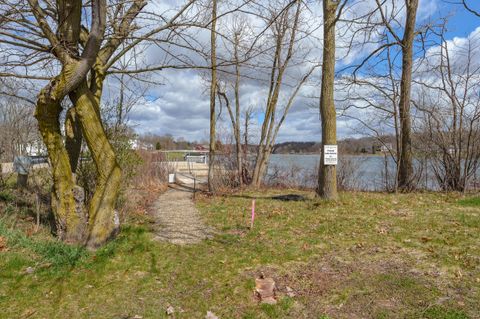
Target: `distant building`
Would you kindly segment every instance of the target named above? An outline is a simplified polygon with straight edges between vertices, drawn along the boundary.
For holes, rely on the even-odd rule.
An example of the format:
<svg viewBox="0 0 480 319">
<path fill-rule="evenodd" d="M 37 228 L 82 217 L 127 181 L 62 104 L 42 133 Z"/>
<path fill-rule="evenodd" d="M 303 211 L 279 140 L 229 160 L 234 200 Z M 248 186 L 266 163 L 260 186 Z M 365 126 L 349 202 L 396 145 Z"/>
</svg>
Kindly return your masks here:
<svg viewBox="0 0 480 319">
<path fill-rule="evenodd" d="M 132 149 L 137 150 L 154 150 L 154 145 L 151 143 L 145 142 L 138 139 L 131 139 L 130 141 L 130 145 Z"/>
<path fill-rule="evenodd" d="M 381 144 L 380 151 L 380 152 L 385 153 L 387 153 L 391 151 L 393 147 L 391 143 L 386 143 L 382 145 Z"/>
<path fill-rule="evenodd" d="M 47 155 L 47 150 L 43 142 L 39 140 L 24 144 L 25 150 L 25 154 L 28 156 L 43 156 Z"/>
<path fill-rule="evenodd" d="M 207 145 L 196 145 L 194 149 L 198 151 L 205 151 L 209 150 L 209 146 Z"/>
</svg>

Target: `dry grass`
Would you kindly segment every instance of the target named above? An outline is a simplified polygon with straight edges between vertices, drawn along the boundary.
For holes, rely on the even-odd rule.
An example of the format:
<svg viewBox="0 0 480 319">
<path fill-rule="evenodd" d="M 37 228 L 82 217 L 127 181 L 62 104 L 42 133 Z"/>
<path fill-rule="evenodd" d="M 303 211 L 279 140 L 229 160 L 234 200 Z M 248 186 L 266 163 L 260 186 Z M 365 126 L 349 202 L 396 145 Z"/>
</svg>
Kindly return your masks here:
<svg viewBox="0 0 480 319">
<path fill-rule="evenodd" d="M 44 233 L 27 236 L 24 230 L 11 227 L 10 219 L 1 219 L 0 236 L 7 240 L 8 251 L 0 252 L 0 318 L 28 317 L 33 318 L 132 318 L 137 315 L 146 318 L 164 318 L 167 306 L 175 307 L 175 318 L 203 318 L 208 310 L 223 318 L 479 318 L 480 308 L 480 209 L 475 200 L 464 200 L 460 194 L 410 194 L 342 193 L 338 203 L 328 203 L 315 199 L 311 193 L 301 192 L 308 200 L 296 202 L 287 202 L 271 199 L 271 195 L 296 191 L 264 191 L 260 193 L 249 192 L 213 197 L 197 196 L 197 205 L 205 221 L 217 230 L 218 236 L 191 247 L 153 242 L 148 218 L 135 220 L 135 226 L 126 225 L 119 238 L 95 253 L 76 251 L 57 243 Z M 277 282 L 279 302 L 276 306 L 260 305 L 253 296 L 254 280 L 260 273 L 273 276 Z M 256 197 L 257 217 L 253 231 L 248 229 L 251 199 Z M 296 296 L 287 296 L 287 287 L 291 288 Z M 33 267 L 33 273 L 26 272 L 27 267 Z"/>
</svg>

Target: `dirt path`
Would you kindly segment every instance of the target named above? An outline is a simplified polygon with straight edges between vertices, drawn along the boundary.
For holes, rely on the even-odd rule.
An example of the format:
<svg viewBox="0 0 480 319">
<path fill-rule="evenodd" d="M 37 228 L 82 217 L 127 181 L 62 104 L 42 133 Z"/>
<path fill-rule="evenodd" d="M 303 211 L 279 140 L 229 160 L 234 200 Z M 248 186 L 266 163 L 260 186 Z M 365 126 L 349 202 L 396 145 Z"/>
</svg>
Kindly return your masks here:
<svg viewBox="0 0 480 319">
<path fill-rule="evenodd" d="M 212 236 L 212 229 L 207 226 L 203 223 L 197 210 L 192 200 L 192 194 L 189 189 L 177 186 L 168 189 L 168 191 L 161 195 L 153 205 L 153 213 L 158 227 L 155 233 L 155 239 L 181 245 L 194 244 L 199 242 Z"/>
</svg>

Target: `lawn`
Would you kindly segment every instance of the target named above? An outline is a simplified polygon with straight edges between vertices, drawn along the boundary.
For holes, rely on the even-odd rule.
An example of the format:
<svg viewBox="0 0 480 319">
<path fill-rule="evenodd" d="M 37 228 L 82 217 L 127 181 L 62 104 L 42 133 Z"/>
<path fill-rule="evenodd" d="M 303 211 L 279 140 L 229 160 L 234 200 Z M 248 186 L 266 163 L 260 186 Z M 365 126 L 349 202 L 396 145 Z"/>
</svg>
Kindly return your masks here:
<svg viewBox="0 0 480 319">
<path fill-rule="evenodd" d="M 152 241 L 150 230 L 154 226 L 148 216 L 135 216 L 124 228 L 119 238 L 96 252 L 88 252 L 80 248 L 66 246 L 52 239 L 45 227 L 35 232 L 28 207 L 12 207 L 10 194 L 0 194 L 0 318 L 165 318 L 168 306 L 174 307 L 174 318 L 204 318 L 208 310 L 222 318 L 480 318 L 480 205 L 478 199 L 457 194 L 418 193 L 414 194 L 343 193 L 337 203 L 327 203 L 314 198 L 312 192 L 280 191 L 247 192 L 217 197 L 197 196 L 197 205 L 207 223 L 215 228 L 217 233 L 214 238 L 193 246 L 180 246 Z M 254 296 L 254 279 L 262 274 L 277 281 L 277 305 L 260 305 Z M 307 200 L 286 202 L 270 197 L 289 193 L 304 195 Z M 251 198 L 256 198 L 256 218 L 253 230 L 249 230 Z"/>
</svg>

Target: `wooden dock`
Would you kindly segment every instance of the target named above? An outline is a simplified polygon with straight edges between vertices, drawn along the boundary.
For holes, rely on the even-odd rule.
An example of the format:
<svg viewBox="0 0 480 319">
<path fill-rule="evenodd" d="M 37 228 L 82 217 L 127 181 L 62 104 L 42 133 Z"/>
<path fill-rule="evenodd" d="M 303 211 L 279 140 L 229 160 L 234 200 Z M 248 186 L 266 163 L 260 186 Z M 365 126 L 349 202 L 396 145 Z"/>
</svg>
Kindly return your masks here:
<svg viewBox="0 0 480 319">
<path fill-rule="evenodd" d="M 207 183 L 208 169 L 208 164 L 204 163 L 193 162 L 185 161 L 178 161 L 174 162 L 167 162 L 169 167 L 172 169 L 175 175 L 175 183 L 181 185 L 191 186 L 195 185 L 200 186 Z"/>
</svg>

